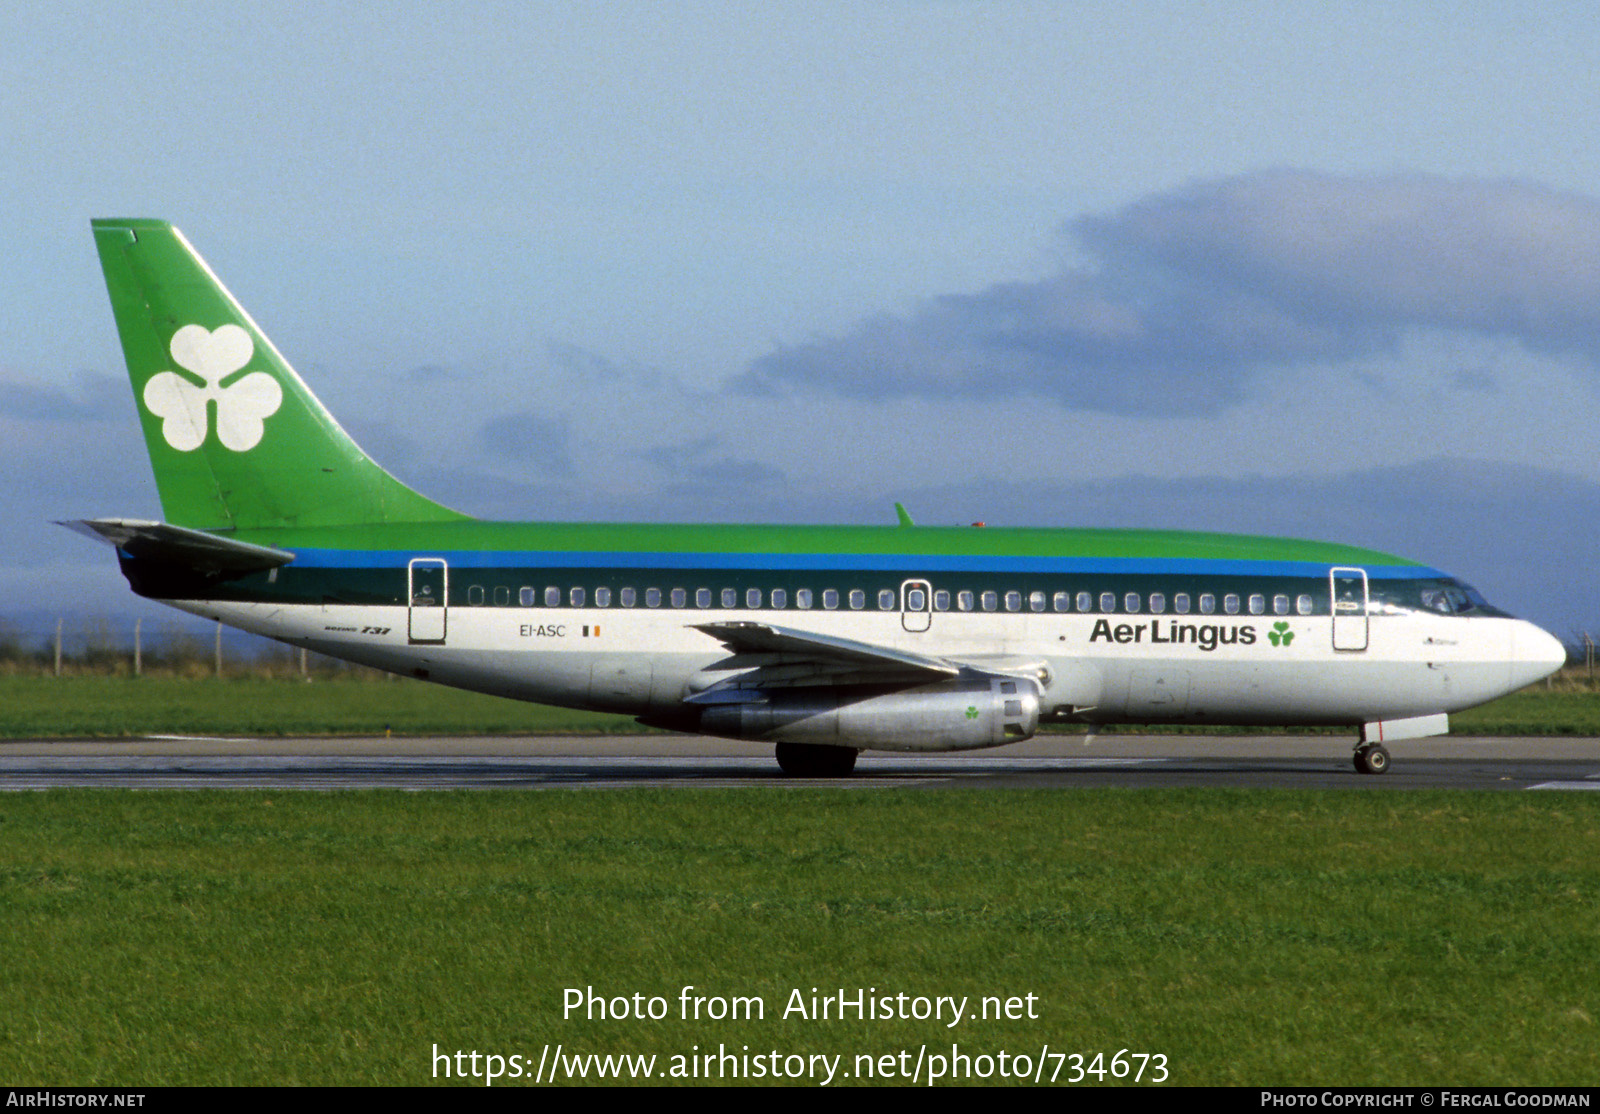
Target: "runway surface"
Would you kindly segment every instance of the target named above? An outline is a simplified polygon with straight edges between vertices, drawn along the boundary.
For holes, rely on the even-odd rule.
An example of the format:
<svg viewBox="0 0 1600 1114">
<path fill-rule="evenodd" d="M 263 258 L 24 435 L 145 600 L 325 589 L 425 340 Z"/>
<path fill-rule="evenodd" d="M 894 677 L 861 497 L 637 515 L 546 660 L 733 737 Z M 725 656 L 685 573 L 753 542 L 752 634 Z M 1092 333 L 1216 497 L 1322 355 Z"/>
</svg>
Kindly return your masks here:
<svg viewBox="0 0 1600 1114">
<path fill-rule="evenodd" d="M 1362 776 L 1352 768 L 1350 739 L 1306 736 L 1120 736 L 1050 736 L 992 750 L 944 755 L 866 753 L 848 779 L 796 779 L 780 775 L 769 746 L 693 737 L 621 736 L 354 738 L 223 738 L 157 737 L 120 740 L 49 740 L 0 743 L 0 791 L 79 787 L 337 790 L 383 788 L 414 790 L 699 787 L 787 788 L 828 786 L 863 790 L 903 788 L 1263 787 L 1378 791 L 1430 788 L 1493 790 L 1600 790 L 1600 739 L 1444 737 L 1393 745 L 1391 770 L 1382 776 Z"/>
</svg>

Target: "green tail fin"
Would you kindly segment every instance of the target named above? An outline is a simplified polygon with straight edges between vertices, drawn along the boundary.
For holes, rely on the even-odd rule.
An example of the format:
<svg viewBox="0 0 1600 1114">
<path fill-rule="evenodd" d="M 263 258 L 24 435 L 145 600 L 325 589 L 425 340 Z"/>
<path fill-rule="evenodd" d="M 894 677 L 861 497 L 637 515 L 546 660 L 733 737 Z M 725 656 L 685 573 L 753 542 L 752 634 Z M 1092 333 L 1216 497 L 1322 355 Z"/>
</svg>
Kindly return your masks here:
<svg viewBox="0 0 1600 1114">
<path fill-rule="evenodd" d="M 161 221 L 106 219 L 91 222 L 165 515 L 172 524 L 206 530 L 455 520 L 467 517 L 430 501 L 389 475 L 363 452 L 331 416 L 175 227 Z"/>
</svg>

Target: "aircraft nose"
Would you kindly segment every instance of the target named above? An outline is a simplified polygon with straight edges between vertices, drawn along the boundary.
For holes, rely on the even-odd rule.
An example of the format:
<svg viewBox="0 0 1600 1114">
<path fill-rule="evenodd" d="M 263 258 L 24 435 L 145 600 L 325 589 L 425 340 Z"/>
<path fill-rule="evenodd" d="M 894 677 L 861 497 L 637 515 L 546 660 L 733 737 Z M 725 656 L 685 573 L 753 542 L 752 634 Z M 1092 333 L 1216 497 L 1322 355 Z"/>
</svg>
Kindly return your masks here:
<svg viewBox="0 0 1600 1114">
<path fill-rule="evenodd" d="M 1534 624 L 1526 621 L 1517 621 L 1512 634 L 1512 680 L 1516 688 L 1530 685 L 1554 673 L 1565 665 L 1567 658 L 1566 650 L 1559 640 Z"/>
</svg>

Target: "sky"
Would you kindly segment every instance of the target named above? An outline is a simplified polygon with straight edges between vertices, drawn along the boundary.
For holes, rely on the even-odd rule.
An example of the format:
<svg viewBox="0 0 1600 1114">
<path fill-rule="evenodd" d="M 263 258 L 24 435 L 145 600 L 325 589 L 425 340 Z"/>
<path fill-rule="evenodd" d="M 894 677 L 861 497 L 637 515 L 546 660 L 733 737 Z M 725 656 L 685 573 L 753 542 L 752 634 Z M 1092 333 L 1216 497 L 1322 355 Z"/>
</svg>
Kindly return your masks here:
<svg viewBox="0 0 1600 1114">
<path fill-rule="evenodd" d="M 106 515 L 161 517 L 87 221 L 99 215 L 173 220 L 342 423 L 377 460 L 426 494 L 472 514 L 507 519 L 893 523 L 897 499 L 922 523 L 1215 529 L 1366 544 L 1444 568 L 1568 641 L 1600 627 L 1600 143 L 1594 130 L 1600 9 L 1563 3 L 856 3 L 115 4 L 10 6 L 0 19 L 0 205 L 11 219 L 0 329 L 0 444 L 5 457 L 0 623 L 26 632 L 89 615 L 120 623 L 170 613 L 130 596 L 109 553 L 52 521 Z"/>
</svg>

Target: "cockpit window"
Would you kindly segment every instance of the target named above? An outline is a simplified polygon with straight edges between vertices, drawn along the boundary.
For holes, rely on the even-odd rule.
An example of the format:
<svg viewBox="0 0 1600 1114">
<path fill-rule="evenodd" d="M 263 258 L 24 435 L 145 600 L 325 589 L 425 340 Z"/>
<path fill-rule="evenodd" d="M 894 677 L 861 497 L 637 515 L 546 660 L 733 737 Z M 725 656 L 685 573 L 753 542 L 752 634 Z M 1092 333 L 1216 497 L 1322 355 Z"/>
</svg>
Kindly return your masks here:
<svg viewBox="0 0 1600 1114">
<path fill-rule="evenodd" d="M 1446 614 L 1460 614 L 1470 610 L 1471 604 L 1465 592 L 1457 588 L 1424 588 L 1421 593 L 1421 603 L 1424 608 Z"/>
<path fill-rule="evenodd" d="M 1458 581 L 1423 581 L 1418 587 L 1417 605 L 1424 610 L 1447 615 L 1488 614 L 1501 615 L 1475 588 Z"/>
</svg>

